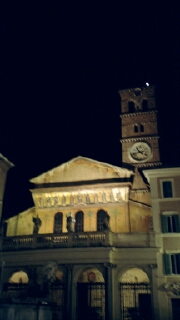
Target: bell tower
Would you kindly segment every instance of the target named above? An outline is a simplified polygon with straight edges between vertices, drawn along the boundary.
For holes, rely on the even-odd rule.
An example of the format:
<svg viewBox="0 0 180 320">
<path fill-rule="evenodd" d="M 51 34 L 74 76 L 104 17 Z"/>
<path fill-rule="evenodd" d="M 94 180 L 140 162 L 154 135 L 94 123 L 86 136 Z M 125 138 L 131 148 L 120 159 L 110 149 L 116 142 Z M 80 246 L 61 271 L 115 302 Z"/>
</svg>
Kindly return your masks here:
<svg viewBox="0 0 180 320">
<path fill-rule="evenodd" d="M 122 145 L 122 162 L 128 164 L 141 168 L 142 167 L 156 166 L 161 165 L 160 161 L 158 137 L 157 120 L 157 113 L 155 99 L 155 86 L 145 86 L 147 87 L 129 89 L 125 90 L 120 90 L 119 92 L 121 99 L 121 119 L 122 137 L 121 141 Z"/>
</svg>

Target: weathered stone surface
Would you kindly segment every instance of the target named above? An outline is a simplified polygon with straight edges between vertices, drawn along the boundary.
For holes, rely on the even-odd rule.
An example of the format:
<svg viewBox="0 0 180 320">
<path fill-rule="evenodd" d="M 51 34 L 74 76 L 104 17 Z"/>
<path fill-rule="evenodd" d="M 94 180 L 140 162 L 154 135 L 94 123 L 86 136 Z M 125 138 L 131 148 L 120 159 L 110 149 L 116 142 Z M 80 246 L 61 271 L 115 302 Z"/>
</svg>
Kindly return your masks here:
<svg viewBox="0 0 180 320">
<path fill-rule="evenodd" d="M 130 177 L 133 173 L 132 171 L 105 163 L 100 162 L 87 158 L 85 158 L 80 156 L 69 161 L 34 178 L 29 181 L 36 184 L 53 183 L 82 181 L 86 181 L 105 179 L 121 178 Z"/>
</svg>

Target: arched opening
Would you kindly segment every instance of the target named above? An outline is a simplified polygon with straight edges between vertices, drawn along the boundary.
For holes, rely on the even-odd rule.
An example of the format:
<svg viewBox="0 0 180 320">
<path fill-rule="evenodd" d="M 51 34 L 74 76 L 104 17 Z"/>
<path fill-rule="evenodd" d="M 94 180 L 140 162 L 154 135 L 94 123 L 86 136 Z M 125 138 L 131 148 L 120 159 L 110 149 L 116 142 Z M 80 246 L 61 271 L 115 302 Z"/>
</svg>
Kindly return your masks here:
<svg viewBox="0 0 180 320">
<path fill-rule="evenodd" d="M 76 220 L 75 227 L 75 232 L 83 232 L 84 226 L 84 213 L 82 211 L 78 211 L 76 214 L 75 219 Z"/>
<path fill-rule="evenodd" d="M 18 271 L 12 274 L 11 277 L 10 277 L 8 282 L 11 283 L 28 283 L 29 281 L 27 273 L 23 272 L 25 271 L 19 270 L 21 271 Z"/>
<path fill-rule="evenodd" d="M 101 272 L 95 268 L 89 268 L 91 269 L 86 269 L 79 277 L 77 284 L 77 320 L 85 319 L 90 320 L 104 320 L 105 318 L 105 285 L 104 278 Z"/>
<path fill-rule="evenodd" d="M 36 281 L 38 285 L 40 296 L 53 302 L 52 311 L 53 309 L 53 319 L 57 319 L 59 320 L 64 319 L 64 311 L 65 289 L 65 280 L 63 271 L 59 269 L 57 262 L 53 261 L 47 261 L 42 267 L 38 268 L 37 273 Z"/>
<path fill-rule="evenodd" d="M 109 216 L 107 212 L 103 210 L 99 210 L 97 213 L 97 231 L 101 231 L 109 229 Z"/>
<path fill-rule="evenodd" d="M 138 125 L 136 123 L 134 126 L 134 132 L 137 133 L 138 133 Z"/>
<path fill-rule="evenodd" d="M 63 213 L 59 212 L 55 214 L 54 221 L 54 233 L 57 234 L 62 233 L 62 214 Z"/>
<path fill-rule="evenodd" d="M 140 124 L 140 131 L 143 132 L 144 132 L 144 125 L 142 124 Z"/>
<path fill-rule="evenodd" d="M 21 295 L 25 295 L 25 294 L 27 291 L 29 279 L 27 273 L 21 270 L 14 272 L 9 278 L 7 283 L 4 283 L 3 290 L 3 296 L 7 298 L 17 298 Z"/>
<path fill-rule="evenodd" d="M 146 273 L 142 269 L 138 268 L 132 268 L 125 271 L 122 276 L 120 282 L 120 289 L 121 311 L 121 320 L 145 319 L 150 320 L 151 318 L 151 296 L 149 279 Z"/>
<path fill-rule="evenodd" d="M 65 292 L 65 281 L 63 272 L 61 270 L 57 269 L 54 280 L 51 284 L 49 294 L 49 298 L 54 302 L 53 313 L 53 319 L 57 319 L 59 320 L 63 319 L 64 313 Z"/>
<path fill-rule="evenodd" d="M 148 100 L 143 100 L 142 103 L 142 107 L 143 111 L 148 111 Z"/>
<path fill-rule="evenodd" d="M 135 112 L 135 105 L 133 101 L 129 101 L 128 104 L 129 112 L 131 113 Z"/>
</svg>

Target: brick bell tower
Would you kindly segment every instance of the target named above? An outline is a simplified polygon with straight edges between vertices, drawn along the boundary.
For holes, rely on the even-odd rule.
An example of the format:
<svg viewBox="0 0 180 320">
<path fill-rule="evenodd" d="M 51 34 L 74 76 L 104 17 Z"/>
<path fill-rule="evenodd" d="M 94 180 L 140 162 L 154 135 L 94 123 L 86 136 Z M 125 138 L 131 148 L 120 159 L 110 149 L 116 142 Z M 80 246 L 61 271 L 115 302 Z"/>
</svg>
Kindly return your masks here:
<svg viewBox="0 0 180 320">
<path fill-rule="evenodd" d="M 125 164 L 130 164 L 134 166 L 139 168 L 157 166 L 161 165 L 159 151 L 158 135 L 157 122 L 157 113 L 155 99 L 155 86 L 145 86 L 147 87 L 129 89 L 125 90 L 120 90 L 119 92 L 121 99 L 121 119 L 122 137 L 121 141 L 122 145 L 122 162 Z"/>
</svg>

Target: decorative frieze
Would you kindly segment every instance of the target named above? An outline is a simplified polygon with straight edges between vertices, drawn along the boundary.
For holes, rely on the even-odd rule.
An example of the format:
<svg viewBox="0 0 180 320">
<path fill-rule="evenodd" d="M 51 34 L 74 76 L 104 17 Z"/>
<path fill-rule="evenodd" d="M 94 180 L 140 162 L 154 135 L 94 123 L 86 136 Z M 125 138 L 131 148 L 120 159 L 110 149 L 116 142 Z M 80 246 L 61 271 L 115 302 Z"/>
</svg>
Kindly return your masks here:
<svg viewBox="0 0 180 320">
<path fill-rule="evenodd" d="M 129 190 L 127 186 L 123 188 L 115 188 L 103 190 L 102 189 L 96 190 L 85 190 L 77 192 L 51 192 L 33 193 L 33 199 L 36 207 L 40 208 L 65 207 L 69 207 L 79 205 L 89 205 L 107 203 L 113 203 L 128 202 L 128 192 Z"/>
</svg>

